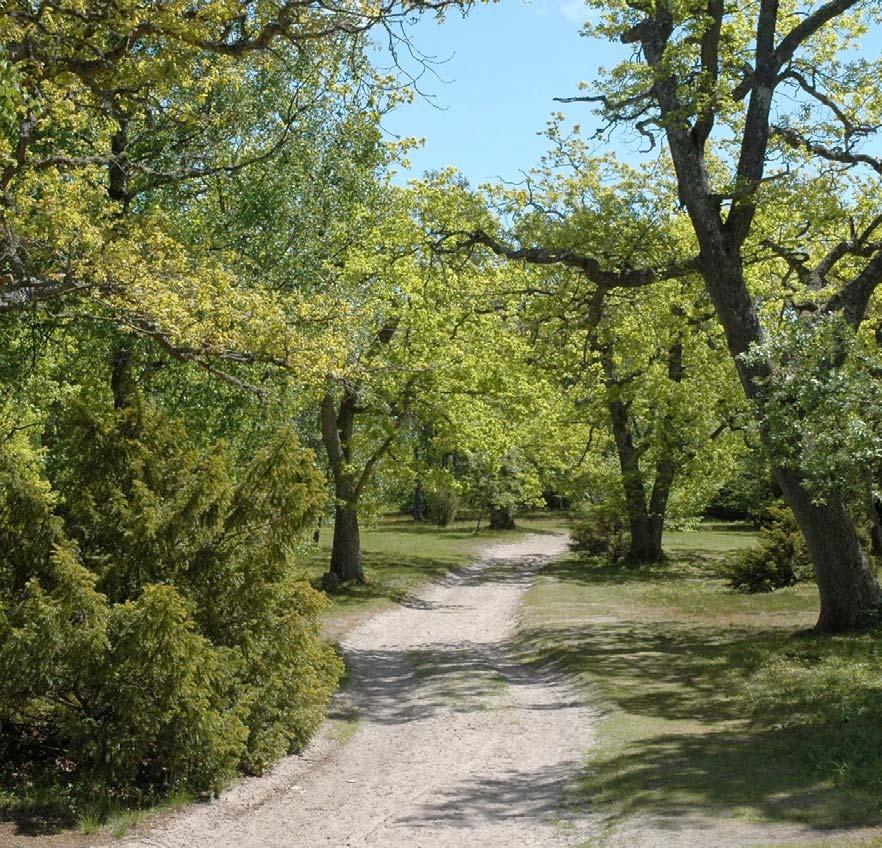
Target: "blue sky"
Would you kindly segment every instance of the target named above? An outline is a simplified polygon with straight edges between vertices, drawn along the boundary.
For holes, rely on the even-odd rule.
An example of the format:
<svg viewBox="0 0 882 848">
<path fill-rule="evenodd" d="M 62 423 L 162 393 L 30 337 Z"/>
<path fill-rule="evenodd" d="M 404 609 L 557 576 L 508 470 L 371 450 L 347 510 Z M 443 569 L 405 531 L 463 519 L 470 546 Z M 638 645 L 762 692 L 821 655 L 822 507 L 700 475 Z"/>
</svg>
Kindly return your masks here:
<svg viewBox="0 0 882 848">
<path fill-rule="evenodd" d="M 425 138 L 424 147 L 411 153 L 411 171 L 400 174 L 399 180 L 421 175 L 424 171 L 454 165 L 475 185 L 499 180 L 520 181 L 521 174 L 537 164 L 547 144 L 539 134 L 552 112 L 564 111 L 572 121 L 580 123 L 586 136 L 596 124 L 588 104 L 557 104 L 553 97 L 578 95 L 578 82 L 596 79 L 600 66 L 612 67 L 628 53 L 622 46 L 579 36 L 580 28 L 590 13 L 582 0 L 500 0 L 496 3 L 476 5 L 467 17 L 451 13 L 441 25 L 428 15 L 411 29 L 412 43 L 423 53 L 440 60 L 435 73 L 425 73 L 418 83 L 425 95 L 387 116 L 384 126 L 391 135 Z M 620 158 L 636 162 L 644 140 L 618 132 L 605 150 L 614 149 Z M 864 50 L 856 52 L 876 59 L 882 39 L 882 27 L 876 26 L 864 41 Z"/>
<path fill-rule="evenodd" d="M 410 30 L 414 45 L 423 53 L 444 61 L 435 68 L 439 78 L 430 73 L 423 75 L 419 86 L 431 99 L 420 97 L 388 116 L 384 127 L 393 135 L 426 138 L 425 146 L 411 155 L 412 175 L 453 164 L 475 185 L 500 178 L 513 181 L 537 163 L 547 144 L 538 136 L 551 112 L 564 111 L 586 128 L 593 125 L 589 107 L 584 104 L 561 105 L 554 102 L 553 97 L 576 95 L 579 81 L 595 79 L 599 65 L 613 65 L 623 48 L 579 36 L 579 29 L 589 13 L 582 0 L 502 0 L 496 4 L 476 6 L 466 19 L 451 13 L 441 25 L 428 16 Z"/>
</svg>

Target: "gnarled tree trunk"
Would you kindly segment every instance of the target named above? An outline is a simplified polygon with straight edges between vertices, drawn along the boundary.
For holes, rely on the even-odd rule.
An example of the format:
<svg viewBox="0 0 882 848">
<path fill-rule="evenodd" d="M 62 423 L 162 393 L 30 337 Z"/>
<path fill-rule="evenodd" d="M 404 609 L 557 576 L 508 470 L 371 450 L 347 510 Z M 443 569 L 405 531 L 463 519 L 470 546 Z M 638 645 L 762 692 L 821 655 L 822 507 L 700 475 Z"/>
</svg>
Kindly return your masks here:
<svg viewBox="0 0 882 848">
<path fill-rule="evenodd" d="M 855 629 L 879 612 L 882 601 L 882 594 L 843 502 L 835 496 L 827 496 L 821 504 L 816 502 L 801 472 L 776 460 L 767 427 L 763 427 L 763 438 L 770 450 L 774 475 L 805 539 L 812 561 L 820 598 L 820 612 L 816 627 L 819 632 L 834 633 Z M 762 400 L 759 396 L 759 386 L 773 375 L 768 364 L 746 364 L 741 357 L 752 344 L 762 342 L 762 333 L 757 314 L 744 281 L 740 253 L 721 252 L 712 263 L 716 272 L 705 274 L 708 289 L 723 327 L 747 397 L 757 403 L 762 417 Z"/>
<path fill-rule="evenodd" d="M 760 422 L 764 420 L 759 390 L 763 382 L 773 376 L 769 363 L 747 363 L 742 356 L 764 339 L 755 303 L 746 284 L 742 248 L 752 230 L 756 212 L 756 192 L 764 179 L 774 90 L 780 79 L 780 47 L 776 47 L 777 3 L 762 3 L 757 21 L 756 52 L 736 170 L 739 189 L 724 218 L 721 199 L 711 180 L 704 152 L 716 115 L 712 110 L 702 113 L 691 128 L 679 117 L 682 107 L 673 70 L 666 64 L 665 51 L 675 27 L 669 11 L 663 7 L 625 35 L 623 39 L 641 43 L 645 61 L 656 72 L 652 93 L 659 107 L 676 173 L 680 201 L 685 205 L 700 247 L 699 268 L 725 334 L 747 398 L 757 403 Z M 882 592 L 871 571 L 851 521 L 842 502 L 832 497 L 817 505 L 800 472 L 777 460 L 771 450 L 774 474 L 806 540 L 818 584 L 821 607 L 816 629 L 827 633 L 852 629 L 880 610 Z M 773 447 L 767 428 L 762 435 L 767 446 Z M 715 6 L 717 20 L 722 20 L 722 3 Z M 823 15 L 815 19 L 816 27 L 822 26 L 826 19 Z M 809 27 L 802 38 L 808 38 L 813 30 Z M 716 55 L 712 42 L 708 54 Z M 717 38 L 719 28 L 710 33 Z"/>
<path fill-rule="evenodd" d="M 834 633 L 854 629 L 865 623 L 869 615 L 877 611 L 882 603 L 882 593 L 858 538 L 853 524 L 841 500 L 828 496 L 823 504 L 815 504 L 800 474 L 791 470 L 776 466 L 774 470 L 776 479 L 799 525 L 812 560 L 820 597 L 820 613 L 816 628 L 819 632 Z"/>
</svg>

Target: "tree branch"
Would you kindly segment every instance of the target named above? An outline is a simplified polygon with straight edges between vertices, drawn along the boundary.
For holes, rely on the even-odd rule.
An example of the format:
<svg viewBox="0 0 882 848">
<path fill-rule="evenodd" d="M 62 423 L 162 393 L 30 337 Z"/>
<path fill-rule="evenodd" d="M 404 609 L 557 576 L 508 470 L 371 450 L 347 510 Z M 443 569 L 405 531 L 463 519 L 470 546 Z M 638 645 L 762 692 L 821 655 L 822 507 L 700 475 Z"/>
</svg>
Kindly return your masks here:
<svg viewBox="0 0 882 848">
<path fill-rule="evenodd" d="M 498 256 L 537 265 L 560 265 L 578 270 L 593 282 L 607 290 L 622 288 L 637 288 L 647 286 L 660 281 L 685 277 L 700 271 L 700 260 L 696 257 L 660 269 L 644 268 L 639 269 L 627 268 L 615 270 L 606 269 L 593 257 L 564 249 L 551 249 L 540 247 L 516 248 L 504 243 L 482 230 L 476 230 L 469 233 L 452 233 L 447 236 L 465 236 L 459 247 L 466 248 L 475 245 L 485 246 Z"/>
</svg>

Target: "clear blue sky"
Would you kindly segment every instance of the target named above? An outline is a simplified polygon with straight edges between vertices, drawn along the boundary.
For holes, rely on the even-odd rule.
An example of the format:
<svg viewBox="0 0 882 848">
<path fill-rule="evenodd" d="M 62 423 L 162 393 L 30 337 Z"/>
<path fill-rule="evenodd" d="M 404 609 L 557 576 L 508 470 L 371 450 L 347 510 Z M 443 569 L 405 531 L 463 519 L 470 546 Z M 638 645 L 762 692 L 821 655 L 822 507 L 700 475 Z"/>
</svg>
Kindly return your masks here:
<svg viewBox="0 0 882 848">
<path fill-rule="evenodd" d="M 578 95 L 578 82 L 596 79 L 600 66 L 612 67 L 629 53 L 623 46 L 579 36 L 581 27 L 591 13 L 582 0 L 501 0 L 493 4 L 476 6 L 465 19 L 452 12 L 441 25 L 428 15 L 410 30 L 415 48 L 443 62 L 435 68 L 439 78 L 427 72 L 418 85 L 431 98 L 420 97 L 389 115 L 383 125 L 391 135 L 425 138 L 425 146 L 411 155 L 412 169 L 398 177 L 404 179 L 453 164 L 475 185 L 500 180 L 519 181 L 522 173 L 537 164 L 547 145 L 539 134 L 551 112 L 562 111 L 573 121 L 581 124 L 586 137 L 597 124 L 588 104 L 557 104 L 553 97 Z M 621 159 L 637 162 L 644 140 L 635 134 L 617 133 L 607 150 L 614 149 Z M 877 25 L 864 40 L 865 49 L 856 52 L 876 60 L 882 42 L 882 27 Z"/>
<path fill-rule="evenodd" d="M 429 73 L 420 78 L 420 87 L 431 99 L 420 97 L 388 116 L 384 127 L 394 135 L 425 138 L 425 146 L 411 155 L 413 177 L 450 164 L 458 168 L 475 185 L 500 178 L 518 181 L 522 172 L 536 165 L 547 144 L 539 133 L 552 112 L 563 110 L 586 129 L 594 125 L 588 104 L 555 104 L 553 97 L 576 95 L 579 81 L 595 79 L 599 65 L 613 66 L 624 48 L 580 37 L 579 31 L 589 12 L 581 0 L 501 0 L 496 4 L 476 6 L 466 19 L 451 13 L 441 25 L 428 16 L 411 29 L 412 41 L 421 52 L 446 61 L 435 68 L 440 79 Z"/>
</svg>

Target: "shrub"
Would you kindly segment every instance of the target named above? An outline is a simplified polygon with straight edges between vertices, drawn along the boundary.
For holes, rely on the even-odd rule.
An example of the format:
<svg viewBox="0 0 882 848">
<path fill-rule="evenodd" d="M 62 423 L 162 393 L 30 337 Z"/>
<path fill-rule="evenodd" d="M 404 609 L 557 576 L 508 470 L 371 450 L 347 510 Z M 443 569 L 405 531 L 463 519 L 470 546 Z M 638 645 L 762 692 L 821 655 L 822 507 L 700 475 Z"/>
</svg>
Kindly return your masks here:
<svg viewBox="0 0 882 848">
<path fill-rule="evenodd" d="M 324 597 L 294 577 L 294 545 L 313 528 L 324 494 L 324 480 L 291 432 L 282 432 L 237 476 L 222 443 L 201 454 L 189 446 L 182 426 L 139 401 L 121 410 L 95 413 L 78 404 L 63 417 L 50 441 L 50 487 L 2 445 L 0 451 L 0 752 L 17 774 L 63 768 L 65 781 L 122 799 L 177 790 L 201 791 L 213 787 L 240 768 L 257 773 L 278 757 L 304 744 L 319 722 L 341 672 L 339 659 L 320 637 L 318 618 Z"/>
<path fill-rule="evenodd" d="M 574 523 L 570 535 L 570 549 L 592 556 L 605 556 L 615 563 L 625 555 L 627 548 L 627 540 L 624 522 L 618 509 L 605 505 L 594 505 L 589 508 L 584 517 Z"/>
<path fill-rule="evenodd" d="M 458 491 L 452 487 L 439 487 L 427 493 L 426 500 L 429 518 L 440 527 L 446 527 L 456 519 L 460 500 Z"/>
<path fill-rule="evenodd" d="M 744 593 L 766 593 L 810 579 L 812 575 L 812 566 L 803 538 L 790 511 L 783 507 L 779 506 L 768 509 L 764 517 L 758 546 L 739 552 L 724 568 L 724 574 L 731 588 Z"/>
</svg>

